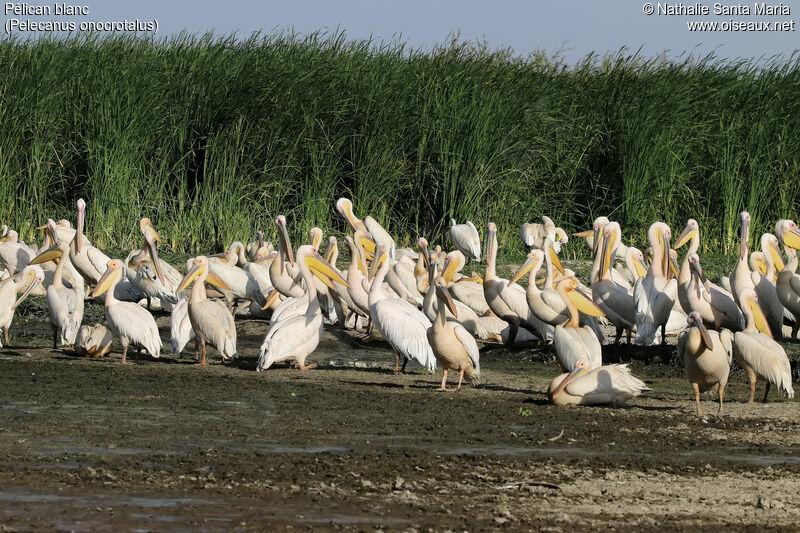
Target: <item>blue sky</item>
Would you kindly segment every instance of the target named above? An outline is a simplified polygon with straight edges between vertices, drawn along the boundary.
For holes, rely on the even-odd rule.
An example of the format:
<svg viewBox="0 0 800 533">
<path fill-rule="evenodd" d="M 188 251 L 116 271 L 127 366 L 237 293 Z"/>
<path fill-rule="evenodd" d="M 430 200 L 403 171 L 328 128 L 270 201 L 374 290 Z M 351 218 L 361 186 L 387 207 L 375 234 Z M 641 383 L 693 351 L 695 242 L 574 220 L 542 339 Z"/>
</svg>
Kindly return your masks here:
<svg viewBox="0 0 800 533">
<path fill-rule="evenodd" d="M 389 1 L 385 0 L 297 0 L 278 2 L 248 2 L 237 0 L 141 0 L 136 2 L 113 0 L 82 0 L 81 4 L 90 6 L 88 17 L 73 17 L 72 20 L 158 20 L 158 36 L 165 36 L 185 30 L 202 33 L 210 29 L 219 34 L 238 32 L 242 37 L 259 30 L 269 32 L 275 29 L 292 28 L 300 33 L 341 28 L 353 39 L 372 38 L 389 41 L 400 38 L 414 47 L 430 48 L 433 44 L 444 42 L 448 34 L 458 31 L 465 40 L 486 40 L 492 48 L 511 47 L 520 56 L 540 48 L 551 54 L 559 52 L 570 64 L 591 52 L 602 53 L 626 46 L 634 51 L 640 48 L 645 56 L 653 56 L 666 51 L 672 57 L 687 51 L 702 54 L 715 50 L 720 57 L 759 57 L 780 54 L 789 55 L 798 46 L 800 30 L 781 32 L 690 32 L 687 28 L 687 20 L 710 21 L 791 21 L 795 14 L 777 16 L 733 15 L 686 16 L 648 15 L 643 13 L 644 0 L 603 1 L 599 0 L 526 1 L 426 0 Z M 41 0 L 28 0 L 29 5 L 49 3 Z M 702 2 L 713 11 L 714 2 Z M 795 5 L 796 14 L 800 17 L 800 5 Z M 26 17 L 41 20 L 56 17 Z"/>
</svg>

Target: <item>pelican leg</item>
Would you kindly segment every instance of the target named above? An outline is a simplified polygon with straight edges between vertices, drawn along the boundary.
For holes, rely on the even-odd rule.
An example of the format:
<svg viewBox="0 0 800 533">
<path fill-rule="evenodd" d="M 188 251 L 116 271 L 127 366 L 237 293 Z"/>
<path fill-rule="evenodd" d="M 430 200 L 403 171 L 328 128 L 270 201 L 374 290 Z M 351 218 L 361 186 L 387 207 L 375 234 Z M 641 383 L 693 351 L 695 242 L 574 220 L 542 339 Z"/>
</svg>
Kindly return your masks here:
<svg viewBox="0 0 800 533">
<path fill-rule="evenodd" d="M 463 368 L 460 372 L 459 376 L 459 380 L 456 390 L 455 388 L 456 391 L 461 389 L 463 378 L 465 370 Z"/>
<path fill-rule="evenodd" d="M 151 311 L 151 297 L 149 296 L 147 296 L 147 310 L 150 311 Z"/>
<path fill-rule="evenodd" d="M 137 350 L 135 363 L 138 365 L 141 354 L 141 346 L 137 346 Z"/>
<path fill-rule="evenodd" d="M 402 365 L 400 373 L 403 374 L 407 373 L 406 372 L 406 367 L 409 359 L 405 358 L 404 357 L 403 365 Z"/>
<path fill-rule="evenodd" d="M 718 411 L 717 416 L 721 415 L 723 411 L 723 399 L 725 390 L 724 386 L 720 385 L 719 390 L 719 407 Z"/>
<path fill-rule="evenodd" d="M 620 326 L 619 325 L 616 329 L 615 344 L 619 345 L 624 328 Z"/>
<path fill-rule="evenodd" d="M 300 365 L 299 368 L 302 371 L 306 371 L 317 367 L 318 366 L 317 363 L 310 363 L 312 364 L 304 365 Z"/>
<path fill-rule="evenodd" d="M 791 338 L 792 338 L 796 339 L 797 337 L 798 329 L 800 329 L 800 319 L 796 319 L 793 324 Z"/>
<path fill-rule="evenodd" d="M 754 371 L 747 365 L 746 370 L 750 384 L 750 393 L 748 403 L 754 403 L 754 398 L 757 380 L 757 377 Z"/>
<path fill-rule="evenodd" d="M 662 346 L 667 344 L 666 340 L 666 336 L 665 329 L 666 324 L 662 324 L 661 327 L 661 331 L 662 343 L 661 341 Z"/>
<path fill-rule="evenodd" d="M 628 329 L 627 332 L 627 344 L 630 345 L 631 343 L 632 333 L 631 329 Z"/>
<path fill-rule="evenodd" d="M 505 346 L 513 346 L 515 341 L 516 336 L 519 328 L 519 321 L 518 317 L 514 316 L 515 317 L 503 317 L 509 324 L 509 332 L 508 337 L 506 341 Z"/>
<path fill-rule="evenodd" d="M 765 393 L 763 399 L 763 403 L 768 403 L 768 395 L 770 388 L 771 385 L 769 381 L 766 382 L 766 386 Z"/>
<path fill-rule="evenodd" d="M 703 416 L 703 413 L 700 406 L 700 394 L 699 385 L 696 383 L 692 383 L 692 385 L 694 392 L 696 404 L 696 414 L 699 416 Z"/>
<path fill-rule="evenodd" d="M 51 327 L 53 334 L 52 336 L 53 340 L 53 348 L 54 350 L 58 348 L 58 332 L 56 327 L 52 326 Z"/>
<path fill-rule="evenodd" d="M 123 342 L 123 352 L 122 356 L 121 365 L 126 365 L 131 363 L 128 363 L 126 358 L 128 349 L 128 342 Z"/>
<path fill-rule="evenodd" d="M 206 344 L 205 342 L 201 340 L 201 344 L 202 356 L 201 362 L 198 364 L 201 366 L 206 366 L 207 364 L 206 359 L 207 351 Z"/>
<path fill-rule="evenodd" d="M 5 345 L 8 346 L 9 344 L 9 328 L 7 325 L 4 329 L 4 335 Z"/>
<path fill-rule="evenodd" d="M 447 377 L 448 372 L 447 369 L 443 369 L 443 377 L 441 385 L 441 387 L 436 390 L 440 391 L 447 391 L 446 385 Z"/>
<path fill-rule="evenodd" d="M 373 324 L 371 316 L 370 316 L 368 320 L 368 322 L 366 330 L 366 334 L 368 337 L 371 333 Z"/>
<path fill-rule="evenodd" d="M 396 361 L 396 362 L 393 370 L 395 375 L 399 374 L 400 373 L 399 368 L 399 360 L 400 358 L 398 353 L 396 352 L 395 351 Z"/>
<path fill-rule="evenodd" d="M 198 359 L 199 351 L 199 347 L 200 341 L 198 336 L 195 336 L 195 344 L 194 357 L 196 361 Z"/>
</svg>

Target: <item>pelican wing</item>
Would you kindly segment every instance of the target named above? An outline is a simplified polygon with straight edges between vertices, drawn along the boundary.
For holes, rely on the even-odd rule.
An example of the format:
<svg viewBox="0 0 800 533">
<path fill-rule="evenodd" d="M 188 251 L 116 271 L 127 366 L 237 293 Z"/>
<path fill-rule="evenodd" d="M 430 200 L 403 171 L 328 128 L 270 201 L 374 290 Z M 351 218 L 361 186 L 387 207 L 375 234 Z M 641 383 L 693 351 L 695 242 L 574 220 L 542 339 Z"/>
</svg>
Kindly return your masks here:
<svg viewBox="0 0 800 533">
<path fill-rule="evenodd" d="M 568 394 L 583 398 L 579 403 L 586 404 L 616 404 L 623 403 L 629 399 L 636 396 L 649 389 L 644 382 L 632 375 L 627 364 L 614 364 L 593 369 L 582 376 L 572 381 L 565 389 Z"/>
<path fill-rule="evenodd" d="M 366 228 L 370 235 L 377 245 L 384 245 L 389 258 L 394 260 L 396 256 L 395 242 L 389 234 L 375 219 L 370 216 L 365 216 L 364 223 Z"/>
<path fill-rule="evenodd" d="M 636 309 L 633 296 L 629 294 L 625 288 L 614 282 L 603 281 L 592 284 L 592 295 L 594 300 L 606 314 L 609 320 L 616 326 L 632 329 L 635 323 Z"/>
<path fill-rule="evenodd" d="M 434 370 L 436 365 L 434 354 L 427 339 L 427 329 L 432 325 L 430 320 L 423 314 L 409 303 L 399 299 L 384 299 L 371 306 L 372 319 L 383 335 L 396 351 L 408 359 L 413 359 L 429 370 Z"/>
<path fill-rule="evenodd" d="M 195 335 L 188 313 L 188 300 L 184 298 L 180 298 L 170 314 L 170 326 L 171 346 L 173 354 L 180 354 L 186 345 Z"/>
<path fill-rule="evenodd" d="M 784 350 L 778 343 L 766 335 L 756 332 L 740 332 L 734 334 L 734 357 L 749 366 L 759 375 L 788 394 L 791 399 L 794 395 L 791 383 L 791 372 L 790 363 Z"/>
<path fill-rule="evenodd" d="M 97 248 L 93 246 L 88 246 L 86 249 L 86 254 L 90 263 L 97 271 L 101 275 L 107 270 L 107 264 L 111 259 L 105 254 Z"/>
<path fill-rule="evenodd" d="M 261 347 L 257 369 L 259 372 L 268 368 L 274 363 L 293 358 L 304 358 L 314 350 L 318 344 L 323 330 L 321 313 L 313 317 L 309 317 L 305 315 L 294 316 L 280 322 L 271 327 Z"/>
<path fill-rule="evenodd" d="M 745 329 L 745 319 L 743 314 L 731 296 L 728 295 L 727 291 L 721 291 L 711 285 L 711 291 L 702 291 L 704 299 L 709 303 L 715 315 L 722 316 L 724 320 L 723 325 L 739 330 Z"/>
<path fill-rule="evenodd" d="M 453 245 L 457 249 L 473 260 L 479 261 L 481 252 L 480 247 L 480 237 L 477 229 L 472 222 L 468 221 L 466 224 L 450 225 L 450 234 Z"/>
<path fill-rule="evenodd" d="M 119 302 L 106 308 L 107 319 L 109 323 L 119 336 L 128 338 L 132 342 L 143 347 L 154 357 L 159 357 L 162 344 L 156 323 L 152 315 L 145 309 L 131 302 Z"/>
<path fill-rule="evenodd" d="M 719 340 L 727 354 L 728 365 L 730 365 L 732 362 L 734 347 L 734 334 L 730 330 L 726 329 L 722 329 L 719 334 Z"/>
<path fill-rule="evenodd" d="M 225 359 L 234 358 L 238 355 L 236 350 L 237 334 L 233 317 L 225 305 L 219 301 L 209 300 L 203 300 L 198 302 L 192 303 L 189 311 L 195 333 L 210 342 L 221 354 Z"/>
<path fill-rule="evenodd" d="M 456 337 L 462 345 L 470 358 L 476 370 L 480 371 L 479 356 L 479 350 L 476 341 L 464 327 L 458 324 L 455 324 L 453 329 Z"/>
</svg>

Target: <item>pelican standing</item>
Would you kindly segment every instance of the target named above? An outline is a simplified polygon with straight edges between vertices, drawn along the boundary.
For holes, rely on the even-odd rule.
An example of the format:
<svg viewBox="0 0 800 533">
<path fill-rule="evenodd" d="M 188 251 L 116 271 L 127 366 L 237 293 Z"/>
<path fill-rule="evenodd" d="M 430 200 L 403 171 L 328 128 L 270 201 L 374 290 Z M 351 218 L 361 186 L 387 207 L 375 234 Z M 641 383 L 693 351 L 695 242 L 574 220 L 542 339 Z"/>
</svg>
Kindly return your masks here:
<svg viewBox="0 0 800 533">
<path fill-rule="evenodd" d="M 560 280 L 557 286 L 558 293 L 564 301 L 569 311 L 569 320 L 563 325 L 556 326 L 554 336 L 554 344 L 558 360 L 563 370 L 569 372 L 575 368 L 578 361 L 585 359 L 588 363 L 587 371 L 602 365 L 602 347 L 593 330 L 588 326 L 579 327 L 579 311 L 592 316 L 603 316 L 603 312 L 588 296 L 578 289 L 578 281 L 574 278 Z"/>
<path fill-rule="evenodd" d="M 414 360 L 431 372 L 435 371 L 436 359 L 427 338 L 427 331 L 432 325 L 431 321 L 419 310 L 403 299 L 387 297 L 382 286 L 389 268 L 384 245 L 378 245 L 370 272 L 373 279 L 369 294 L 370 315 L 375 326 L 392 347 L 395 353 L 396 360 L 394 369 L 395 373 L 403 373 L 409 360 Z M 403 359 L 402 369 L 398 368 L 401 355 Z"/>
<path fill-rule="evenodd" d="M 464 224 L 456 224 L 455 219 L 450 218 L 450 236 L 454 247 L 468 257 L 475 261 L 480 261 L 481 251 L 480 246 L 480 237 L 477 229 L 471 221 L 468 221 Z"/>
<path fill-rule="evenodd" d="M 305 293 L 302 284 L 302 277 L 297 269 L 295 262 L 286 224 L 286 220 L 283 215 L 279 215 L 275 221 L 278 228 L 278 232 L 279 252 L 277 258 L 271 264 L 269 270 L 270 279 L 275 289 L 284 296 L 289 297 L 302 297 Z"/>
<path fill-rule="evenodd" d="M 454 301 L 448 292 L 445 280 L 440 276 L 434 280 L 434 288 L 438 302 L 437 316 L 427 331 L 427 338 L 436 359 L 443 369 L 443 377 L 440 391 L 447 391 L 446 385 L 448 370 L 459 372 L 459 383 L 455 390 L 459 390 L 465 375 L 474 384 L 480 383 L 479 349 L 474 339 L 466 329 L 458 323 L 447 320 L 446 307 L 458 319 L 457 312 Z"/>
<path fill-rule="evenodd" d="M 794 398 L 790 363 L 785 351 L 772 337 L 768 322 L 758 303 L 757 297 L 753 288 L 746 287 L 739 292 L 739 303 L 745 317 L 747 325 L 743 331 L 736 332 L 734 338 L 734 357 L 739 365 L 743 367 L 747 373 L 750 384 L 749 402 L 753 403 L 757 381 L 759 377 L 766 381 L 766 387 L 763 401 L 767 401 L 770 386 L 774 385 L 790 398 Z"/>
<path fill-rule="evenodd" d="M 595 302 L 604 312 L 609 320 L 616 328 L 615 344 L 619 344 L 622 333 L 627 330 L 628 343 L 630 343 L 631 334 L 636 322 L 636 307 L 633 296 L 622 286 L 614 282 L 611 277 L 612 265 L 621 231 L 618 223 L 611 222 L 605 226 L 599 252 L 596 256 L 592 270 L 597 273 L 591 281 L 592 298 Z"/>
<path fill-rule="evenodd" d="M 666 325 L 670 317 L 677 291 L 677 281 L 668 277 L 670 272 L 671 264 L 669 251 L 670 247 L 671 230 L 667 225 L 661 222 L 654 222 L 648 230 L 648 236 L 654 255 L 645 277 L 637 280 L 634 287 L 634 298 L 636 305 L 636 332 L 635 345 L 650 345 L 654 343 L 657 332 L 660 327 L 662 336 L 662 344 L 666 344 Z"/>
<path fill-rule="evenodd" d="M 387 254 L 390 259 L 397 259 L 395 242 L 386 230 L 371 216 L 366 216 L 363 222 L 354 215 L 352 202 L 348 199 L 344 198 L 340 198 L 336 204 L 338 212 L 345 218 L 354 231 L 361 230 L 368 232 L 376 246 L 382 244 L 386 247 Z"/>
<path fill-rule="evenodd" d="M 58 259 L 58 263 L 54 275 L 53 282 L 47 289 L 47 299 L 53 337 L 53 349 L 57 348 L 59 344 L 74 346 L 75 340 L 82 321 L 84 309 L 84 290 L 83 281 L 77 273 L 73 273 L 75 283 L 72 288 L 65 287 L 63 283 L 64 269 L 72 270 L 69 243 L 58 241 L 56 245 L 43 252 L 33 259 L 31 263 L 36 264 Z M 49 219 L 48 224 L 54 225 L 53 221 Z"/>
<path fill-rule="evenodd" d="M 698 313 L 707 325 L 715 329 L 726 328 L 732 331 L 741 331 L 745 326 L 744 316 L 732 297 L 725 291 L 709 283 L 703 272 L 697 254 L 690 252 L 687 256 L 691 275 L 691 279 L 684 289 L 689 312 Z"/>
<path fill-rule="evenodd" d="M 178 286 L 177 290 L 178 294 L 194 282 L 188 304 L 188 314 L 194 334 L 199 341 L 202 357 L 200 365 L 206 365 L 207 345 L 212 345 L 220 354 L 225 362 L 238 356 L 236 348 L 237 334 L 234 322 L 233 316 L 226 306 L 219 301 L 207 299 L 204 285 L 207 281 L 224 290 L 230 290 L 225 282 L 210 270 L 208 259 L 204 256 L 198 256 L 192 262 L 192 266 Z"/>
<path fill-rule="evenodd" d="M 304 314 L 289 317 L 273 325 L 270 329 L 261 347 L 257 368 L 260 372 L 270 367 L 274 363 L 291 359 L 295 360 L 301 370 L 308 370 L 315 365 L 305 365 L 307 356 L 315 350 L 322 336 L 323 322 L 320 306 L 312 276 L 330 278 L 345 286 L 349 285 L 342 275 L 325 261 L 313 247 L 306 245 L 299 247 L 296 256 L 297 264 L 306 286 L 306 296 L 308 303 Z"/>
<path fill-rule="evenodd" d="M 778 239 L 784 244 L 789 260 L 784 268 L 778 275 L 776 283 L 777 294 L 784 307 L 793 315 L 794 321 L 791 334 L 792 338 L 797 338 L 797 333 L 800 326 L 800 277 L 797 273 L 798 265 L 798 255 L 796 250 L 800 248 L 800 230 L 795 223 L 789 220 L 780 220 L 776 226 L 776 232 Z"/>
<path fill-rule="evenodd" d="M 71 242 L 69 255 L 71 263 L 82 277 L 87 285 L 96 285 L 99 281 L 110 258 L 97 248 L 91 245 L 85 237 L 83 233 L 84 227 L 86 203 L 81 197 L 77 202 L 77 219 L 75 236 Z M 51 228 L 51 233 L 55 234 L 56 230 Z"/>
<path fill-rule="evenodd" d="M 702 316 L 696 312 L 690 312 L 687 319 L 690 329 L 682 333 L 678 340 L 678 354 L 683 361 L 686 375 L 693 388 L 695 398 L 697 415 L 703 415 L 700 405 L 700 393 L 709 390 L 715 386 L 718 387 L 719 402 L 718 415 L 722 413 L 724 392 L 727 384 L 732 359 L 734 335 L 726 328 L 719 332 L 706 329 Z"/>
<path fill-rule="evenodd" d="M 130 344 L 143 348 L 153 357 L 159 358 L 162 344 L 156 323 L 152 315 L 145 309 L 135 303 L 116 300 L 114 293 L 114 288 L 123 275 L 123 266 L 120 260 L 110 260 L 105 272 L 92 293 L 93 298 L 105 293 L 106 297 L 104 303 L 107 325 L 114 335 L 118 337 L 123 347 L 123 351 L 121 364 L 127 364 L 126 355 Z"/>
<path fill-rule="evenodd" d="M 28 265 L 16 276 L 10 277 L 0 282 L 0 324 L 4 331 L 4 339 L 6 347 L 9 343 L 9 331 L 14 315 L 16 309 L 23 300 L 38 286 L 44 281 L 44 271 L 37 265 Z M 16 296 L 21 293 L 19 297 Z"/>
</svg>

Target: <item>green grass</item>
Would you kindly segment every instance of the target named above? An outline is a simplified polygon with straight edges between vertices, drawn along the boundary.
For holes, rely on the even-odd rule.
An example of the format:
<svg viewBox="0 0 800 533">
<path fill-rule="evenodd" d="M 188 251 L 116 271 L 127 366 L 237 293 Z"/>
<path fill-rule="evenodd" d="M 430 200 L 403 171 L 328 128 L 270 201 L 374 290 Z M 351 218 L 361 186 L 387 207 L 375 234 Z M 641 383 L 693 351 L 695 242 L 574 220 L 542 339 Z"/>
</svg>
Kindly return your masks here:
<svg viewBox="0 0 800 533">
<path fill-rule="evenodd" d="M 569 231 L 586 228 L 594 217 L 603 214 L 621 222 L 625 240 L 644 249 L 646 225 L 660 218 L 678 233 L 689 216 L 700 221 L 704 252 L 730 253 L 737 237 L 737 213 L 746 208 L 752 215 L 754 235 L 770 229 L 777 218 L 794 217 L 799 204 L 800 132 L 800 57 L 755 63 L 706 57 L 673 62 L 646 59 L 623 51 L 606 57 L 591 56 L 573 67 L 539 54 L 526 58 L 455 40 L 423 53 L 403 44 L 348 40 L 343 33 L 302 35 L 278 33 L 242 39 L 184 35 L 160 41 L 129 36 L 0 41 L 0 218 L 29 240 L 46 217 L 74 219 L 74 202 L 79 196 L 88 200 L 87 233 L 100 248 L 127 249 L 140 244 L 137 219 L 149 215 L 163 237 L 165 251 L 193 253 L 217 250 L 262 228 L 273 239 L 275 215 L 286 214 L 294 239 L 303 239 L 312 225 L 340 235 L 347 228 L 333 207 L 337 196 L 351 196 L 358 216 L 372 215 L 406 246 L 423 234 L 432 242 L 448 242 L 445 232 L 449 218 L 472 219 L 480 229 L 491 219 L 498 224 L 503 256 L 519 259 L 524 249 L 516 234 L 520 224 L 546 214 Z M 565 257 L 586 257 L 583 245 L 569 245 Z"/>
</svg>

